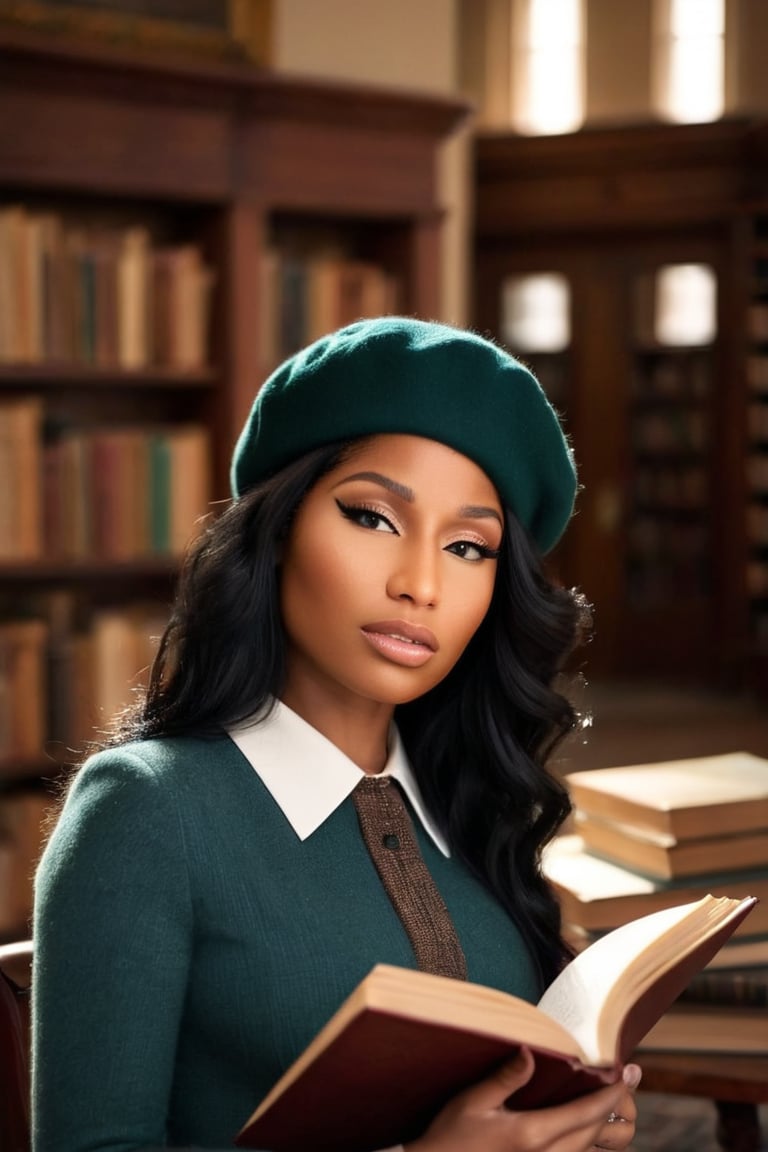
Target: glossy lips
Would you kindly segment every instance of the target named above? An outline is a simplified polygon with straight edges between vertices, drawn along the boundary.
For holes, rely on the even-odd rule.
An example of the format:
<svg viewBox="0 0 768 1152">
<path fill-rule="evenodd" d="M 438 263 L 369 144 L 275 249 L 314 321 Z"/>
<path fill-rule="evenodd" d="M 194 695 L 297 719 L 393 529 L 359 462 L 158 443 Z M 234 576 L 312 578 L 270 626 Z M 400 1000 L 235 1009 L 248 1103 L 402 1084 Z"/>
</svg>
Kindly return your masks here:
<svg viewBox="0 0 768 1152">
<path fill-rule="evenodd" d="M 376 651 L 393 662 L 404 666 L 415 667 L 424 666 L 439 648 L 435 635 L 429 629 L 400 620 L 374 622 L 361 630 L 366 639 Z"/>
</svg>

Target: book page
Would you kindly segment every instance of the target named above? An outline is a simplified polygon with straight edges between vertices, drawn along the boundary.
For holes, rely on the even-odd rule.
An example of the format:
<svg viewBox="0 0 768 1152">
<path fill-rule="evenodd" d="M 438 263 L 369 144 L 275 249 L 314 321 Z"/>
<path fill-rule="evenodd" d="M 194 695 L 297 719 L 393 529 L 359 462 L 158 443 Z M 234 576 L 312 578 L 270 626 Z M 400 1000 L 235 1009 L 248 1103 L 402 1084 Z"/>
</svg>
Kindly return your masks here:
<svg viewBox="0 0 768 1152">
<path fill-rule="evenodd" d="M 550 842 L 543 853 L 543 870 L 549 880 L 573 892 L 582 900 L 608 899 L 635 895 L 647 895 L 655 892 L 659 886 L 658 882 L 587 853 L 582 839 L 576 835 L 562 835 Z"/>
<path fill-rule="evenodd" d="M 583 952 L 576 956 L 545 992 L 538 1004 L 539 1009 L 560 1023 L 571 1033 L 590 1060 L 597 1064 L 613 1061 L 613 1051 L 600 1052 L 598 1041 L 601 1014 L 615 987 L 626 978 L 627 968 L 656 941 L 686 918 L 700 903 L 695 902 L 660 911 L 626 924 L 599 939 Z"/>
</svg>

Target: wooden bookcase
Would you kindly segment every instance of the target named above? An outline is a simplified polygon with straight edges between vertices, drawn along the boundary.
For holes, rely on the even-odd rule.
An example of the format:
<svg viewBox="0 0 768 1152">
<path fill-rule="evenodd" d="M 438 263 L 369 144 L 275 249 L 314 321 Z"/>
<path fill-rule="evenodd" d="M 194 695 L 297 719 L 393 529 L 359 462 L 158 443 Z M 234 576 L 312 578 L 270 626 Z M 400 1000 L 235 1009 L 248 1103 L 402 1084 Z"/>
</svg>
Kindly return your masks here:
<svg viewBox="0 0 768 1152">
<path fill-rule="evenodd" d="M 750 631 L 754 639 L 758 674 L 768 679 L 768 559 L 768 209 L 748 219 L 748 284 L 746 365 L 748 452 L 746 464 L 747 504 L 747 564 L 746 587 L 749 605 Z"/>
<path fill-rule="evenodd" d="M 768 125 L 740 118 L 701 125 L 652 125 L 587 129 L 569 136 L 530 138 L 485 132 L 476 139 L 475 324 L 505 340 L 536 368 L 541 357 L 513 347 L 503 306 L 509 278 L 545 273 L 559 273 L 570 289 L 568 347 L 560 351 L 562 411 L 574 441 L 583 487 L 568 538 L 555 559 L 564 578 L 581 586 L 595 605 L 595 641 L 586 654 L 587 674 L 656 677 L 755 686 L 768 693 L 768 604 L 766 378 L 768 287 Z M 658 273 L 673 265 L 705 266 L 715 280 L 715 327 L 690 341 L 660 340 L 652 322 Z"/>
<path fill-rule="evenodd" d="M 8 329 L 0 322 L 0 423 L 11 428 L 11 405 L 31 401 L 41 409 L 38 473 L 54 428 L 76 435 L 130 427 L 161 439 L 178 425 L 201 427 L 209 435 L 210 500 L 226 500 L 230 452 L 256 391 L 283 350 L 279 326 L 288 322 L 274 298 L 283 291 L 280 268 L 291 260 L 303 265 L 301 292 L 309 293 L 306 268 L 321 263 L 331 277 L 342 265 L 386 280 L 389 307 L 425 317 L 439 316 L 441 208 L 437 191 L 437 149 L 468 112 L 460 101 L 286 78 L 238 61 L 196 59 L 37 35 L 18 26 L 0 26 L 0 222 L 11 207 L 95 230 L 146 228 L 154 245 L 192 247 L 210 274 L 209 314 L 203 355 L 193 364 L 147 361 L 131 369 L 113 355 L 53 357 L 44 350 L 15 360 L 2 343 Z M 13 820 L 3 805 L 53 776 L 62 760 L 71 759 L 56 679 L 82 625 L 99 616 L 102 662 L 89 672 L 99 681 L 126 678 L 126 624 L 141 605 L 150 605 L 156 632 L 168 603 L 180 549 L 113 551 L 61 545 L 52 550 L 38 524 L 38 544 L 0 553 L 0 906 L 7 895 Z M 299 321 L 309 336 L 336 314 L 313 280 L 312 301 L 289 318 L 295 335 Z M 23 676 L 24 739 L 19 743 L 3 708 L 18 676 Z M 77 521 L 90 497 L 96 471 L 79 474 L 80 490 L 61 513 Z M 29 632 L 20 650 L 8 645 L 8 631 L 22 623 Z M 0 938 L 15 930 L 8 900 L 0 910 Z M 15 494 L 29 505 L 29 486 L 18 481 Z M 13 504 L 23 535 L 32 521 Z M 46 507 L 45 478 L 37 475 Z"/>
</svg>

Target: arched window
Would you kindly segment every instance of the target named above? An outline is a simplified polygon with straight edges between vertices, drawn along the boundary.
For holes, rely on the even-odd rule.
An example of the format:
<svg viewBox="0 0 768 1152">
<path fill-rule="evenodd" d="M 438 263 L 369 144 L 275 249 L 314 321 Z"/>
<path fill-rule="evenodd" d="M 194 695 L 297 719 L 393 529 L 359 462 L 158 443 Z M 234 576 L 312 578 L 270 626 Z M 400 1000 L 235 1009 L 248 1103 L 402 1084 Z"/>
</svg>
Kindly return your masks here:
<svg viewBox="0 0 768 1152">
<path fill-rule="evenodd" d="M 518 131 L 533 135 L 563 133 L 577 130 L 584 121 L 584 57 L 585 21 L 583 0 L 525 0 L 515 6 L 512 32 L 510 108 L 513 127 Z"/>
<path fill-rule="evenodd" d="M 723 115 L 725 96 L 725 0 L 655 0 L 654 98 L 657 110 L 664 118 L 678 122 L 702 122 L 716 120 Z"/>
</svg>

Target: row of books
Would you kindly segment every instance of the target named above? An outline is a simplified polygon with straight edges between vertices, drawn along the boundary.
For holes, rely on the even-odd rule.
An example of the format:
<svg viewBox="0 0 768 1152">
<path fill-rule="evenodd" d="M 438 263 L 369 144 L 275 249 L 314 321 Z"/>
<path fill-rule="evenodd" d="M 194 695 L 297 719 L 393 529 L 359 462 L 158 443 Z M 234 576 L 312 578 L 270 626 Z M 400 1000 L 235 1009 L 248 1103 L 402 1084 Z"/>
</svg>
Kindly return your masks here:
<svg viewBox="0 0 768 1152">
<path fill-rule="evenodd" d="M 749 306 L 747 316 L 747 333 L 749 338 L 760 342 L 768 340 L 768 301 L 758 300 L 754 300 Z"/>
<path fill-rule="evenodd" d="M 711 394 L 712 368 L 711 357 L 708 352 L 679 354 L 654 354 L 650 360 L 646 358 L 638 359 L 632 381 L 632 394 L 636 399 L 681 400 L 688 402 L 695 400 L 701 401 Z"/>
<path fill-rule="evenodd" d="M 756 653 L 765 659 L 768 655 L 768 607 L 764 604 L 757 607 L 753 606 L 753 610 L 750 616 L 750 623 L 754 644 L 754 648 Z M 766 585 L 768 588 L 768 579 Z"/>
<path fill-rule="evenodd" d="M 756 441 L 768 441 L 768 404 L 762 403 L 753 404 L 748 407 L 748 426 L 750 437 Z"/>
<path fill-rule="evenodd" d="M 636 467 L 633 474 L 633 486 L 635 501 L 644 504 L 651 504 L 670 509 L 692 509 L 704 507 L 708 501 L 709 485 L 708 475 L 705 468 L 698 465 L 677 465 L 656 460 L 652 465 Z"/>
<path fill-rule="evenodd" d="M 753 503 L 747 506 L 747 525 L 748 535 L 751 542 L 758 545 L 768 545 L 768 505 Z"/>
<path fill-rule="evenodd" d="M 706 894 L 739 899 L 752 896 L 758 900 L 749 916 L 701 974 L 696 976 L 643 1043 L 649 1049 L 768 1053 L 768 818 L 768 760 L 743 752 L 687 760 L 576 772 L 565 777 L 574 805 L 573 829 L 553 842 L 545 854 L 545 870 L 559 897 L 568 941 L 579 951 L 622 924 L 647 914 L 699 899 Z"/>
<path fill-rule="evenodd" d="M 208 509 L 211 495 L 210 434 L 202 425 L 55 427 L 46 422 L 43 403 L 38 396 L 0 402 L 0 559 L 24 561 L 47 558 L 124 560 L 157 555 L 180 556 Z"/>
<path fill-rule="evenodd" d="M 705 555 L 709 544 L 709 535 L 706 524 L 699 521 L 681 523 L 677 519 L 667 520 L 657 516 L 636 515 L 631 522 L 629 530 L 629 550 L 631 556 L 662 559 L 669 562 L 681 561 L 685 562 Z"/>
<path fill-rule="evenodd" d="M 749 456 L 746 463 L 748 483 L 753 491 L 761 493 L 768 493 L 768 453 L 764 454 L 753 454 Z"/>
<path fill-rule="evenodd" d="M 752 559 L 747 563 L 745 575 L 747 592 L 752 597 L 764 597 L 768 596 L 768 560 Z"/>
<path fill-rule="evenodd" d="M 45 756 L 55 765 L 78 758 L 100 731 L 104 732 L 131 702 L 144 683 L 167 617 L 157 605 L 135 604 L 126 608 L 97 608 L 86 612 L 70 592 L 51 593 L 39 605 L 39 617 L 0 622 L 0 774 L 10 778 L 23 774 L 26 765 Z"/>
<path fill-rule="evenodd" d="M 628 574 L 630 595 L 634 603 L 676 599 L 689 596 L 699 596 L 707 591 L 712 573 L 707 547 L 708 533 L 704 524 L 695 523 L 663 522 L 659 517 L 640 516 L 633 519 L 630 530 L 628 554 Z"/>
<path fill-rule="evenodd" d="M 632 435 L 635 449 L 642 452 L 666 453 L 701 452 L 706 450 L 709 437 L 709 422 L 706 414 L 701 408 L 670 407 L 636 412 L 632 421 Z"/>
<path fill-rule="evenodd" d="M 706 595 L 711 587 L 711 566 L 707 557 L 702 555 L 695 555 L 686 561 L 666 555 L 646 555 L 634 553 L 628 557 L 627 590 L 628 602 L 636 609 L 646 609 L 663 604 L 677 603 L 689 597 L 696 598 Z"/>
<path fill-rule="evenodd" d="M 259 310 L 259 342 L 264 368 L 270 369 L 314 340 L 342 326 L 360 319 L 402 311 L 399 282 L 382 267 L 369 261 L 353 258 L 337 250 L 323 250 L 308 254 L 270 248 L 263 255 L 261 269 L 261 298 Z"/>
<path fill-rule="evenodd" d="M 708 537 L 705 527 L 697 524 L 663 523 L 657 519 L 641 518 L 633 521 L 629 534 L 627 558 L 627 574 L 630 597 L 634 604 L 671 600 L 705 594 L 711 584 L 711 562 L 706 543 Z"/>
<path fill-rule="evenodd" d="M 33 211 L 21 203 L 0 207 L 0 363 L 80 363 L 105 369 L 138 370 L 160 366 L 181 371 L 202 369 L 209 363 L 210 323 L 215 274 L 198 245 L 159 243 L 144 225 L 120 226 L 69 221 L 59 213 Z"/>
<path fill-rule="evenodd" d="M 754 391 L 760 393 L 768 393 L 768 356 L 754 354 L 747 357 L 746 366 L 747 382 L 749 387 Z"/>
</svg>

